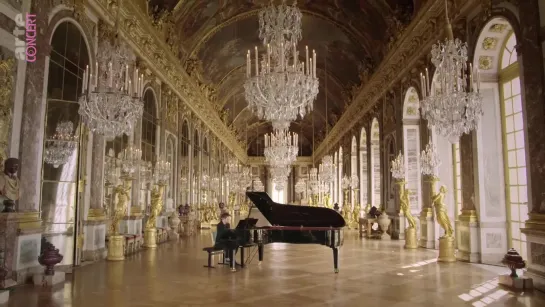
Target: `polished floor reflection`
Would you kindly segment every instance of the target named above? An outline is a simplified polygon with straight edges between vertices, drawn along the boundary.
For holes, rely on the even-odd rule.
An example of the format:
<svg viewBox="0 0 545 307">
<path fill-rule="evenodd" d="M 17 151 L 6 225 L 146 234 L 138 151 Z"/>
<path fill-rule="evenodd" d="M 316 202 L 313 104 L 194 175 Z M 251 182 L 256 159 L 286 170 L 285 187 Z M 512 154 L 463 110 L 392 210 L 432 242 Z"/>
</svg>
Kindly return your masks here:
<svg viewBox="0 0 545 307">
<path fill-rule="evenodd" d="M 498 272 L 507 272 L 504 268 L 462 263 L 438 264 L 435 260 L 437 252 L 420 249 L 413 251 L 404 250 L 401 241 L 359 240 L 354 232 L 347 234 L 340 255 L 340 274 L 333 274 L 331 250 L 325 246 L 276 244 L 267 246 L 264 263 L 258 265 L 256 259 L 245 269 L 232 273 L 225 267 L 210 269 L 203 268 L 207 256 L 200 249 L 210 243 L 210 234 L 204 233 L 191 239 L 162 245 L 155 251 L 147 251 L 130 257 L 121 263 L 101 262 L 76 269 L 64 287 L 52 292 L 29 286 L 20 287 L 12 291 L 8 307 L 60 306 L 67 307 L 156 307 L 209 306 L 289 306 L 422 306 L 545 306 L 545 294 L 539 292 L 515 294 L 497 286 Z"/>
</svg>

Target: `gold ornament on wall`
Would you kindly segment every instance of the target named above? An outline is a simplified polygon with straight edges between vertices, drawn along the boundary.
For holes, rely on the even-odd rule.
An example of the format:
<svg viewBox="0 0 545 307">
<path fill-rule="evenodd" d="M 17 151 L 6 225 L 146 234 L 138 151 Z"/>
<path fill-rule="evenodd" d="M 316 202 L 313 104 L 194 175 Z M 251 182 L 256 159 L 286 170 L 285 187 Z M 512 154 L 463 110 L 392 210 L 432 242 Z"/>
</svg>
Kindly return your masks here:
<svg viewBox="0 0 545 307">
<path fill-rule="evenodd" d="M 495 50 L 497 45 L 498 39 L 494 37 L 487 37 L 483 40 L 482 44 L 482 48 L 485 50 Z"/>
<path fill-rule="evenodd" d="M 492 69 L 493 58 L 490 56 L 480 56 L 479 59 L 479 69 L 484 70 L 488 70 Z"/>
<path fill-rule="evenodd" d="M 491 32 L 498 33 L 502 33 L 505 29 L 506 31 L 507 25 L 505 24 L 494 24 L 490 26 L 489 31 Z"/>
</svg>

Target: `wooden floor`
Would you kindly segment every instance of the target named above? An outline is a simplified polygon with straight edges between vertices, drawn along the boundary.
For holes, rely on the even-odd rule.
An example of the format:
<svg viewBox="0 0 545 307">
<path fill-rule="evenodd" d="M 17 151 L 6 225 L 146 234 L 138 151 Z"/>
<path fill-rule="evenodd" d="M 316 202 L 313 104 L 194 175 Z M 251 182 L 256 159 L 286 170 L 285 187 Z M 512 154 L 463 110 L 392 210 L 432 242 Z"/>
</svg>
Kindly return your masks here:
<svg viewBox="0 0 545 307">
<path fill-rule="evenodd" d="M 213 269 L 202 268 L 207 256 L 200 249 L 209 244 L 210 234 L 204 233 L 191 239 L 164 244 L 155 251 L 147 251 L 130 257 L 123 262 L 101 262 L 76 269 L 64 286 L 54 292 L 40 289 L 30 285 L 16 288 L 12 291 L 8 307 L 60 306 L 67 307 L 171 307 L 194 306 L 252 306 L 256 307 L 273 306 L 378 306 L 382 307 L 403 306 L 528 306 L 545 306 L 545 294 L 538 292 L 515 295 L 497 286 L 498 271 L 505 272 L 503 268 L 463 263 L 439 264 L 434 261 L 438 252 L 420 249 L 406 252 L 402 247 L 402 241 L 372 241 L 358 239 L 355 233 L 346 233 L 344 245 L 340 252 L 340 274 L 333 274 L 331 250 L 325 246 L 274 244 L 266 247 L 264 262 L 259 266 L 256 259 L 246 268 L 232 274 L 226 266 Z"/>
</svg>

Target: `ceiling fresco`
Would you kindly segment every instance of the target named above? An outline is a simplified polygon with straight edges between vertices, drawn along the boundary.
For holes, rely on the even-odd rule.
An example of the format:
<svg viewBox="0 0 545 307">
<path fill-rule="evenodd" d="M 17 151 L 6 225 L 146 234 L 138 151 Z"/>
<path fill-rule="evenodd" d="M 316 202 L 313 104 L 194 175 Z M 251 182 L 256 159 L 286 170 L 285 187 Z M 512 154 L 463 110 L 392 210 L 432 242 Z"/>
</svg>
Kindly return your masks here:
<svg viewBox="0 0 545 307">
<path fill-rule="evenodd" d="M 318 141 L 325 136 L 326 126 L 326 116 L 330 126 L 334 125 L 349 103 L 354 92 L 358 90 L 377 66 L 387 50 L 387 42 L 391 40 L 392 32 L 399 24 L 411 21 L 406 17 L 413 14 L 412 0 L 300 0 L 296 3 L 303 13 L 303 39 L 298 46 L 301 56 L 306 44 L 311 49 L 315 49 L 318 55 L 317 65 L 320 82 L 320 92 L 316 101 L 313 113 L 298 121 L 291 127 L 292 131 L 302 134 L 303 153 L 311 153 L 313 136 Z M 258 142 L 262 142 L 263 134 L 272 129 L 270 124 L 263 123 L 246 108 L 243 86 L 245 78 L 246 51 L 257 46 L 264 52 L 258 37 L 258 20 L 257 11 L 271 0 L 148 0 L 155 11 L 162 9 L 171 13 L 182 38 L 180 44 L 185 53 L 180 55 L 182 61 L 199 62 L 199 74 L 192 75 L 201 83 L 205 83 L 214 103 L 224 122 L 238 134 L 240 139 L 246 139 L 246 126 L 250 127 L 254 136 L 248 138 L 250 155 L 258 152 Z M 328 107 L 325 101 L 325 84 L 326 74 L 328 82 Z M 275 0 L 274 4 L 279 4 L 280 0 Z"/>
</svg>

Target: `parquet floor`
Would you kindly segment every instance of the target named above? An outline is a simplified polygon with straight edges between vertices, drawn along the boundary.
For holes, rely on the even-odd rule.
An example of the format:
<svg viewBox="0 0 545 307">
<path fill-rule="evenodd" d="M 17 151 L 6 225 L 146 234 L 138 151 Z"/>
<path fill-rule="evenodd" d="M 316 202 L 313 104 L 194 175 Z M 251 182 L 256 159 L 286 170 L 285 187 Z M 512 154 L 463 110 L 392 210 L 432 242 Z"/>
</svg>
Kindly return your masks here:
<svg viewBox="0 0 545 307">
<path fill-rule="evenodd" d="M 504 268 L 463 263 L 439 264 L 434 261 L 438 252 L 422 249 L 407 251 L 402 248 L 403 241 L 391 241 L 361 240 L 353 233 L 345 233 L 345 243 L 340 252 L 340 274 L 333 274 L 331 249 L 323 246 L 277 244 L 266 246 L 264 262 L 259 266 L 256 259 L 246 268 L 232 274 L 226 266 L 213 269 L 202 268 L 207 259 L 201 248 L 209 244 L 210 234 L 204 233 L 192 238 L 164 244 L 154 251 L 146 251 L 128 258 L 123 262 L 114 263 L 105 261 L 75 269 L 64 286 L 55 291 L 41 290 L 31 285 L 19 287 L 12 291 L 8 307 L 95 307 L 99 306 L 116 307 L 156 307 L 209 306 L 265 307 L 298 306 L 379 306 L 383 307 L 418 306 L 523 306 L 532 307 L 545 306 L 545 294 L 539 292 L 515 294 L 498 287 L 496 279 L 499 272 L 507 272 Z"/>
</svg>

